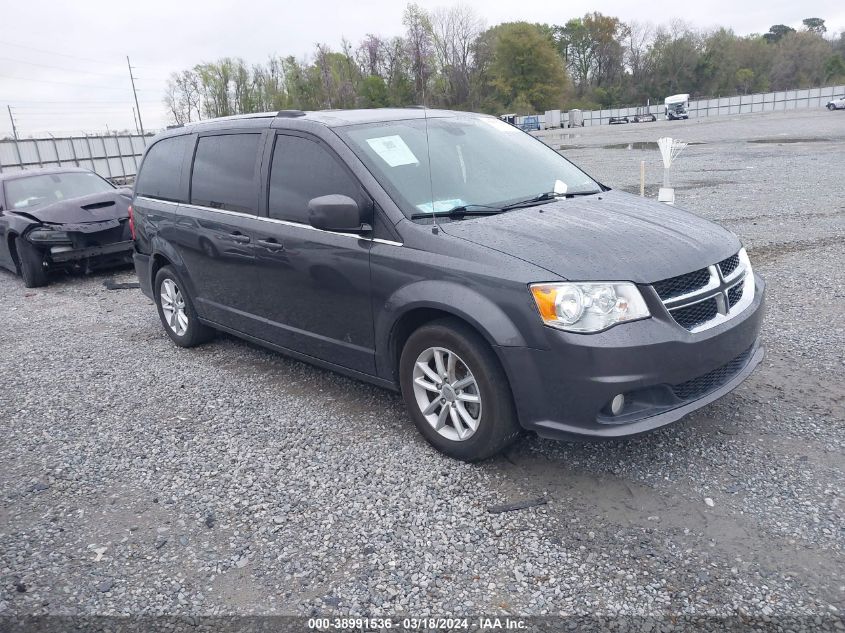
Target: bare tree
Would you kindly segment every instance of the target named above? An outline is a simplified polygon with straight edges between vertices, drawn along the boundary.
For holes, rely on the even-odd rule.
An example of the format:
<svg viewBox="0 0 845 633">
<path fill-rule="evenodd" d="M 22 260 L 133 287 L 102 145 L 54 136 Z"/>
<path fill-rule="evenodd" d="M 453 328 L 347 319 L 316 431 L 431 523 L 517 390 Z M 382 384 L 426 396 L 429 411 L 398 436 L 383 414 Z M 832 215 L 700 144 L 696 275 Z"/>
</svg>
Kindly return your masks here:
<svg viewBox="0 0 845 633">
<path fill-rule="evenodd" d="M 385 62 L 384 58 L 385 50 L 385 41 L 380 37 L 369 33 L 360 44 L 356 53 L 357 62 L 363 74 L 371 76 L 383 76 L 385 67 Z"/>
<path fill-rule="evenodd" d="M 430 16 L 431 34 L 432 43 L 438 70 L 441 74 L 445 83 L 445 94 L 443 95 L 447 105 L 453 106 L 466 103 L 469 96 L 474 44 L 484 27 L 484 22 L 470 6 L 458 5 L 453 7 L 436 9 Z"/>
<path fill-rule="evenodd" d="M 636 86 L 642 83 L 648 71 L 648 51 L 654 36 L 654 27 L 649 23 L 630 22 L 627 27 L 622 44 L 624 51 L 624 66 Z"/>
<path fill-rule="evenodd" d="M 164 100 L 165 104 L 170 112 L 172 121 L 178 125 L 200 119 L 200 80 L 194 72 L 187 70 L 180 73 L 173 72 L 167 82 Z"/>
<path fill-rule="evenodd" d="M 405 10 L 403 18 L 403 24 L 406 28 L 406 40 L 413 79 L 415 96 L 421 104 L 425 102 L 427 84 L 432 72 L 432 66 L 433 48 L 431 34 L 431 24 L 429 15 L 424 9 L 415 4 L 408 4 Z"/>
</svg>

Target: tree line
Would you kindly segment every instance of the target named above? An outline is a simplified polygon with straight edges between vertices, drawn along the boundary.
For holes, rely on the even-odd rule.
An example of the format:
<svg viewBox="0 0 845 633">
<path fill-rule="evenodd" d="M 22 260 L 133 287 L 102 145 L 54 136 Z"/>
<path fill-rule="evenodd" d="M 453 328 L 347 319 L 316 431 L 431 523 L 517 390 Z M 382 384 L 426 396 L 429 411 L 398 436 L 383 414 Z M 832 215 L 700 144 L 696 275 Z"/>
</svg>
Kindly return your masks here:
<svg viewBox="0 0 845 633">
<path fill-rule="evenodd" d="M 356 44 L 344 39 L 336 49 L 319 43 L 307 59 L 273 56 L 263 63 L 250 64 L 239 58 L 225 58 L 171 74 L 164 100 L 174 124 L 250 112 L 296 109 L 308 110 L 402 106 L 414 104 L 493 113 L 516 112 L 523 114 L 576 107 L 592 109 L 660 102 L 667 95 L 684 92 L 697 96 L 719 96 L 809 87 L 845 81 L 845 33 L 829 36 L 822 18 L 806 18 L 801 29 L 774 24 L 767 33 L 741 36 L 726 28 L 702 31 L 680 21 L 654 26 L 592 12 L 559 25 L 513 22 L 487 27 L 479 14 L 463 5 L 429 11 L 410 3 L 403 12 L 403 35 L 392 37 L 370 34 Z"/>
</svg>

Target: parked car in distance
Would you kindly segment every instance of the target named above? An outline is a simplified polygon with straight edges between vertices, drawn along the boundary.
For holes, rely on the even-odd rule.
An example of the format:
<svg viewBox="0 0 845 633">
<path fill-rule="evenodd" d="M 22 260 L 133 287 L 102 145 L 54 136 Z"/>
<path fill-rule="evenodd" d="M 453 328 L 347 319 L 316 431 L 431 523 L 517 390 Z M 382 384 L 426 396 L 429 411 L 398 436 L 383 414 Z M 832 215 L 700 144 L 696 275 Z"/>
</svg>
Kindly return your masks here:
<svg viewBox="0 0 845 633">
<path fill-rule="evenodd" d="M 0 265 L 22 276 L 25 286 L 30 288 L 47 285 L 49 271 L 66 268 L 89 270 L 132 261 L 133 246 L 129 217 L 132 190 L 119 189 L 95 173 L 82 168 L 42 168 L 0 174 Z"/>
<path fill-rule="evenodd" d="M 838 109 L 845 109 L 845 94 L 835 98 L 829 101 L 826 105 L 827 109 L 832 111 Z"/>
<path fill-rule="evenodd" d="M 733 390 L 760 363 L 764 286 L 736 235 L 698 216 L 603 186 L 539 140 L 494 117 L 438 110 L 378 109 L 246 115 L 192 124 L 158 135 L 146 150 L 133 197 L 136 242 L 135 265 L 142 291 L 155 302 L 164 330 L 176 345 L 189 348 L 209 340 L 218 329 L 292 356 L 402 393 L 416 427 L 431 444 L 452 457 L 472 461 L 495 455 L 527 429 L 543 436 L 612 438 L 644 432 L 671 423 Z"/>
<path fill-rule="evenodd" d="M 610 125 L 621 124 L 625 124 L 629 123 L 629 120 L 627 116 L 622 116 L 620 117 L 610 117 L 609 122 Z"/>
<path fill-rule="evenodd" d="M 633 116 L 631 120 L 633 123 L 650 122 L 656 122 L 657 118 L 654 114 L 649 112 L 644 108 L 638 108 L 637 113 Z"/>
</svg>

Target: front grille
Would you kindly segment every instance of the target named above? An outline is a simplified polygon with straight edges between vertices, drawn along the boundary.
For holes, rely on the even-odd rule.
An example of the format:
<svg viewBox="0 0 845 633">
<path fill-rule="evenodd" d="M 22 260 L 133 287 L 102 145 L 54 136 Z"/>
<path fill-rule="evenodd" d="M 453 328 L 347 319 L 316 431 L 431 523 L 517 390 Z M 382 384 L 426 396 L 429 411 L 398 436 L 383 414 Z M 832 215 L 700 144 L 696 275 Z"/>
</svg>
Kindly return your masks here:
<svg viewBox="0 0 845 633">
<path fill-rule="evenodd" d="M 691 330 L 700 325 L 716 317 L 718 313 L 718 305 L 715 297 L 709 299 L 669 311 L 671 315 L 678 324 L 687 329 Z"/>
<path fill-rule="evenodd" d="M 739 259 L 738 254 L 736 254 L 724 260 L 723 260 L 718 264 L 722 274 L 725 278 L 729 277 L 736 269 L 739 264 Z"/>
<path fill-rule="evenodd" d="M 658 295 L 663 301 L 695 291 L 707 285 L 710 279 L 710 275 L 708 269 L 703 269 L 657 282 L 653 286 Z"/>
<path fill-rule="evenodd" d="M 679 384 L 671 385 L 672 392 L 681 400 L 691 400 L 696 399 L 720 387 L 730 381 L 747 363 L 754 347 L 751 347 L 726 364 L 701 376 Z"/>
<path fill-rule="evenodd" d="M 120 225 L 101 231 L 90 233 L 77 232 L 69 231 L 68 235 L 74 248 L 80 249 L 107 245 L 131 239 L 129 233 L 127 220 L 121 220 Z"/>
<path fill-rule="evenodd" d="M 744 283 L 739 283 L 731 288 L 728 292 L 728 299 L 729 307 L 731 308 L 737 303 L 741 300 L 743 293 L 743 289 Z"/>
</svg>

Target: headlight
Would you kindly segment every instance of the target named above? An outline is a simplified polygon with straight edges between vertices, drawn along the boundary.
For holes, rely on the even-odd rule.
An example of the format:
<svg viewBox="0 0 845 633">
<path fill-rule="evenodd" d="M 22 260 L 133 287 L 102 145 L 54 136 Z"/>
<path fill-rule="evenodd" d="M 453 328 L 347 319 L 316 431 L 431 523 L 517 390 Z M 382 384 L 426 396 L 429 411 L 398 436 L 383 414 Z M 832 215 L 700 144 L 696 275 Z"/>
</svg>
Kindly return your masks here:
<svg viewBox="0 0 845 633">
<path fill-rule="evenodd" d="M 589 333 L 601 331 L 619 323 L 647 318 L 650 314 L 641 294 L 634 284 L 627 282 L 592 282 L 572 283 L 533 283 L 530 288 L 542 319 L 546 325 L 567 331 Z"/>
<path fill-rule="evenodd" d="M 67 233 L 64 231 L 60 231 L 47 228 L 39 228 L 31 231 L 27 234 L 27 238 L 31 241 L 36 242 L 48 242 L 52 243 L 59 242 L 69 242 L 70 240 Z"/>
</svg>

